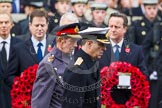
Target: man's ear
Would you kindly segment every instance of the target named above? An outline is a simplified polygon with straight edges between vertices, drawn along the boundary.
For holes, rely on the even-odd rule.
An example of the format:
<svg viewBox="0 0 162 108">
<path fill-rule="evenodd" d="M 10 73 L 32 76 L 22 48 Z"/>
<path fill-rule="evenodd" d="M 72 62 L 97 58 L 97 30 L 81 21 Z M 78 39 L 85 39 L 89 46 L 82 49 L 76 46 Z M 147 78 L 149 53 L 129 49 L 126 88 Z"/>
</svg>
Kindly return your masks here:
<svg viewBox="0 0 162 108">
<path fill-rule="evenodd" d="M 11 26 L 11 27 L 15 27 L 13 26 L 15 25 L 12 21 Z"/>
<path fill-rule="evenodd" d="M 124 32 L 126 33 L 128 28 L 127 26 L 124 26 L 125 30 Z"/>
<path fill-rule="evenodd" d="M 71 6 L 71 9 L 73 13 L 74 11 L 74 6 Z"/>
<path fill-rule="evenodd" d="M 93 10 L 91 10 L 90 13 L 91 16 L 93 16 Z"/>
<path fill-rule="evenodd" d="M 29 30 L 30 30 L 32 25 L 30 21 L 29 24 Z"/>
<path fill-rule="evenodd" d="M 31 26 L 31 22 L 29 22 L 29 28 Z"/>
<path fill-rule="evenodd" d="M 58 8 L 58 2 L 54 4 L 55 9 L 57 10 Z"/>
<path fill-rule="evenodd" d="M 88 40 L 86 41 L 88 42 L 86 42 L 89 47 L 91 47 L 93 42 L 94 41 Z"/>
</svg>

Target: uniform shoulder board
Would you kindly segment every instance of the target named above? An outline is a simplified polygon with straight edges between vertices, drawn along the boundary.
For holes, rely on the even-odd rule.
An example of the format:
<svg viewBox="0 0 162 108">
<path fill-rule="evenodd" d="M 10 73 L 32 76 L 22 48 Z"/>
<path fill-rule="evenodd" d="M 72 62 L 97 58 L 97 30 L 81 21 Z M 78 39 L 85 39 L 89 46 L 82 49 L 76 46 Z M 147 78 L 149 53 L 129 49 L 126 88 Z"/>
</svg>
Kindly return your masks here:
<svg viewBox="0 0 162 108">
<path fill-rule="evenodd" d="M 53 62 L 54 60 L 54 55 L 52 53 L 52 55 L 48 57 L 48 62 Z"/>
<path fill-rule="evenodd" d="M 74 64 L 75 65 L 81 65 L 83 61 L 83 58 L 82 57 L 78 57 L 78 58 Z"/>
</svg>

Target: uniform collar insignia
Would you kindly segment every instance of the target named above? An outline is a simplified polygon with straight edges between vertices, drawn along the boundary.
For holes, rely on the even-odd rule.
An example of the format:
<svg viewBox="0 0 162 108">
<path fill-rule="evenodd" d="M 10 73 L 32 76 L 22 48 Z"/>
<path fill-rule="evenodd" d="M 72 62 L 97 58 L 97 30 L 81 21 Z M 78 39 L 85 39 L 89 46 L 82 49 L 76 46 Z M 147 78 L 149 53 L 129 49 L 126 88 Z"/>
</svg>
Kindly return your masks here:
<svg viewBox="0 0 162 108">
<path fill-rule="evenodd" d="M 48 57 L 48 62 L 53 62 L 54 60 L 54 55 L 52 55 Z"/>
<path fill-rule="evenodd" d="M 78 57 L 78 58 L 74 64 L 75 65 L 81 65 L 83 61 L 83 58 L 82 57 Z"/>
</svg>

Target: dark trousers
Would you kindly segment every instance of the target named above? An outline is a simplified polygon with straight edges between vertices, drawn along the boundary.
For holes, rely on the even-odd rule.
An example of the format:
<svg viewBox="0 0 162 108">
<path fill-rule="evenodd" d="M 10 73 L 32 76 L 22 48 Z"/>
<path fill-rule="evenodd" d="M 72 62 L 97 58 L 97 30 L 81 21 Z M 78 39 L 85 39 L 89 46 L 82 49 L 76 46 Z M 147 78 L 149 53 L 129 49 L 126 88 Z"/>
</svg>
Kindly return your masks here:
<svg viewBox="0 0 162 108">
<path fill-rule="evenodd" d="M 11 102 L 10 89 L 1 79 L 0 84 L 0 108 L 11 108 Z"/>
<path fill-rule="evenodd" d="M 159 79 L 158 82 L 158 108 L 162 108 L 162 79 Z"/>
<path fill-rule="evenodd" d="M 150 82 L 150 87 L 151 97 L 149 103 L 149 108 L 158 108 L 158 87 L 157 82 L 159 81 L 155 80 L 148 81 Z"/>
</svg>

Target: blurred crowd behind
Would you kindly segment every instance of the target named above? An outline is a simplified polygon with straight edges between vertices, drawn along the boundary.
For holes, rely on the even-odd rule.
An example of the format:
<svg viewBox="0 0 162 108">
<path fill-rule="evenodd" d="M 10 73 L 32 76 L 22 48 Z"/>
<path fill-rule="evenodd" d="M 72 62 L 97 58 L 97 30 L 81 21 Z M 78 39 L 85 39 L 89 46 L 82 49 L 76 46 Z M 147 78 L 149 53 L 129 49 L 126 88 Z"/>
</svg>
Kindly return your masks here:
<svg viewBox="0 0 162 108">
<path fill-rule="evenodd" d="M 125 39 L 136 44 L 144 46 L 143 47 L 145 58 L 146 63 L 148 68 L 150 85 L 151 95 L 150 103 L 149 104 L 149 108 L 162 108 L 161 103 L 162 105 L 162 95 L 160 91 L 162 86 L 162 57 L 160 56 L 162 52 L 162 27 L 162 0 L 104 0 L 0 0 L 0 12 L 4 11 L 11 15 L 14 22 L 14 24 L 10 32 L 11 36 L 20 38 L 24 40 L 24 41 L 30 37 L 29 23 L 30 21 L 30 14 L 36 9 L 42 9 L 48 11 L 48 17 L 49 23 L 47 33 L 52 36 L 56 35 L 55 34 L 54 28 L 59 25 L 60 17 L 67 12 L 75 13 L 78 18 L 81 25 L 81 29 L 84 29 L 88 27 L 107 27 L 108 23 L 108 19 L 110 14 L 116 12 L 120 12 L 126 14 L 129 20 L 129 24 L 126 35 L 125 34 Z M 1 19 L 0 20 L 1 25 Z"/>
</svg>

